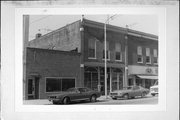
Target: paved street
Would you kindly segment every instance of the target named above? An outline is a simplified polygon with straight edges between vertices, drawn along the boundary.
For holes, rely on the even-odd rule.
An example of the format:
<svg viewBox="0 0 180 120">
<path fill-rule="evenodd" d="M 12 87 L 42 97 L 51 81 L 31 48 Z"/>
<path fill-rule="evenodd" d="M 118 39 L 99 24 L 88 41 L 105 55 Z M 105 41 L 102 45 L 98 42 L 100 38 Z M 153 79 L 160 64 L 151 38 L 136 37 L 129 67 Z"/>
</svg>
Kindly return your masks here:
<svg viewBox="0 0 180 120">
<path fill-rule="evenodd" d="M 139 97 L 133 99 L 123 100 L 125 99 L 112 100 L 109 96 L 106 100 L 105 97 L 106 96 L 102 96 L 96 100 L 98 101 L 93 103 L 88 101 L 74 102 L 69 104 L 72 105 L 78 105 L 76 104 L 81 105 L 121 105 L 134 104 L 138 105 L 136 104 L 158 104 L 158 96 L 152 97 L 154 96 L 148 95 L 147 96 L 143 98 Z M 24 101 L 24 104 L 29 105 L 53 105 L 51 101 L 50 103 L 47 99 L 42 99 L 44 100 L 28 100 Z"/>
</svg>

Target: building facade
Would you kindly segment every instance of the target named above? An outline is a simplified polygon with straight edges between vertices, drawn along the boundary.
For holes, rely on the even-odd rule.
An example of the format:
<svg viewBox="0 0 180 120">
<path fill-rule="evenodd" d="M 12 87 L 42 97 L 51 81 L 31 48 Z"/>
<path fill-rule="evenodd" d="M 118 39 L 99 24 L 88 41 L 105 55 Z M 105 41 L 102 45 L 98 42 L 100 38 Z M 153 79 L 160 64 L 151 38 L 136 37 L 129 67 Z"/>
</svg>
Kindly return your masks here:
<svg viewBox="0 0 180 120">
<path fill-rule="evenodd" d="M 138 79 L 146 75 L 146 78 L 151 75 L 141 72 L 142 68 L 146 70 L 148 68 L 154 70 L 158 65 L 154 63 L 156 57 L 152 57 L 152 51 L 158 50 L 158 45 L 157 36 L 152 35 L 119 27 L 110 25 L 107 25 L 106 34 L 107 32 L 106 45 L 106 52 L 104 49 L 104 24 L 99 22 L 91 21 L 86 19 L 82 19 L 71 24 L 65 26 L 59 29 L 42 36 L 38 34 L 37 38 L 29 42 L 29 47 L 37 48 L 41 48 L 49 50 L 60 51 L 76 52 L 79 56 L 79 63 L 71 61 L 73 62 L 70 64 L 77 64 L 77 69 L 79 70 L 78 75 L 78 81 L 80 81 L 80 84 L 75 84 L 75 86 L 78 85 L 101 91 L 103 95 L 105 91 L 105 75 L 104 71 L 105 71 L 104 67 L 105 61 L 105 51 L 107 55 L 107 89 L 108 93 L 114 90 L 121 89 L 126 86 L 131 85 L 138 84 Z M 146 48 L 151 52 L 146 55 L 151 56 L 150 61 L 153 64 L 146 64 L 144 60 L 148 59 L 147 56 L 144 56 L 144 50 Z M 142 63 L 136 63 L 139 59 L 136 51 L 140 51 L 138 47 L 142 47 L 142 51 L 143 61 Z M 60 77 L 61 72 L 68 72 L 65 74 L 69 74 L 72 72 L 64 71 L 61 68 L 61 71 L 57 70 L 59 74 L 53 76 Z M 141 68 L 137 74 L 135 69 L 136 67 Z M 57 65 L 60 67 L 68 63 L 63 62 L 65 63 Z M 128 69 L 128 73 L 126 77 L 125 70 Z M 49 70 L 50 68 L 44 64 Z M 145 82 L 149 80 L 144 80 Z M 127 77 L 128 79 L 124 79 Z"/>
<path fill-rule="evenodd" d="M 144 87 L 149 89 L 155 82 L 157 79 L 158 81 L 158 41 L 156 37 L 152 36 L 149 35 L 147 39 L 147 37 L 137 36 L 128 36 L 128 79 L 128 85 L 140 85 Z"/>
<path fill-rule="evenodd" d="M 65 51 L 51 50 L 39 48 L 27 48 L 27 55 L 26 60 L 27 58 L 26 67 L 26 72 L 25 91 L 24 89 L 25 95 L 25 99 L 43 99 L 47 98 L 48 95 L 55 94 L 61 91 L 67 90 L 68 88 L 78 86 L 83 86 L 82 81 L 80 78 L 80 54 L 76 52 L 69 52 Z"/>
</svg>

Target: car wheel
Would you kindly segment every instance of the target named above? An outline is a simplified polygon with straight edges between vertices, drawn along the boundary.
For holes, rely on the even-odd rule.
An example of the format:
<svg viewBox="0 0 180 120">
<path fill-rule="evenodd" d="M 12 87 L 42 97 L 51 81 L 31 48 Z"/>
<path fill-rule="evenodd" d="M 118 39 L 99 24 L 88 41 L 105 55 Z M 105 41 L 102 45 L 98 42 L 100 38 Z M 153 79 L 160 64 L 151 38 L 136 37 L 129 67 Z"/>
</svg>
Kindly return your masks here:
<svg viewBox="0 0 180 120">
<path fill-rule="evenodd" d="M 141 97 L 145 97 L 146 96 L 146 92 L 143 92 L 141 95 Z"/>
<path fill-rule="evenodd" d="M 134 96 L 132 97 L 130 98 L 133 99 L 136 97 Z"/>
<path fill-rule="evenodd" d="M 129 95 L 128 94 L 124 94 L 123 97 L 125 99 L 129 99 Z"/>
<path fill-rule="evenodd" d="M 92 95 L 90 99 L 91 102 L 96 102 L 97 97 L 95 96 L 97 95 Z"/>
<path fill-rule="evenodd" d="M 70 102 L 69 98 L 67 97 L 66 96 L 63 100 L 63 104 L 69 104 Z"/>
</svg>

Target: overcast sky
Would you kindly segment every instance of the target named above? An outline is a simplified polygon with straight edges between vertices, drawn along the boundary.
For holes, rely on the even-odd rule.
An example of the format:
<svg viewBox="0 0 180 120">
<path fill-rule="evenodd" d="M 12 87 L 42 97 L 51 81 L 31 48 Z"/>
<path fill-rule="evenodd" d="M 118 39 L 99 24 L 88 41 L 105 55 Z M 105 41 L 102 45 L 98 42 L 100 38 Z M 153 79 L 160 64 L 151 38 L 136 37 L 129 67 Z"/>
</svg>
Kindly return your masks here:
<svg viewBox="0 0 180 120">
<path fill-rule="evenodd" d="M 81 19 L 81 15 L 30 15 L 29 35 L 29 40 L 31 40 L 35 38 L 35 34 L 36 34 L 39 32 L 43 34 L 50 32 L 73 22 Z M 109 24 L 121 27 L 126 27 L 126 25 L 128 25 L 130 29 L 148 33 L 156 35 L 158 35 L 158 16 L 154 15 L 115 15 L 109 22 Z M 108 16 L 109 15 L 84 15 L 85 18 L 91 20 L 100 22 L 104 23 Z M 110 14 L 109 16 L 111 16 Z"/>
</svg>

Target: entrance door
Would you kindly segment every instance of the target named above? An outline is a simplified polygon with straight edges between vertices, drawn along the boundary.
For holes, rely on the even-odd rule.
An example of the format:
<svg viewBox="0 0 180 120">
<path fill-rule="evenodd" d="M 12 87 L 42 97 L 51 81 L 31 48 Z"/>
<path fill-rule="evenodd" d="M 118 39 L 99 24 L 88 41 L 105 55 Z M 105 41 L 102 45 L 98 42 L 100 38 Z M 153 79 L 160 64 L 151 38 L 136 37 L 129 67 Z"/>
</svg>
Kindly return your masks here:
<svg viewBox="0 0 180 120">
<path fill-rule="evenodd" d="M 122 89 L 123 85 L 123 81 L 122 74 L 117 72 L 113 72 L 112 75 L 112 91 L 117 90 L 118 90 Z"/>
<path fill-rule="evenodd" d="M 38 99 L 39 97 L 39 80 L 36 76 L 35 78 L 29 78 L 28 81 L 28 99 Z"/>
</svg>

